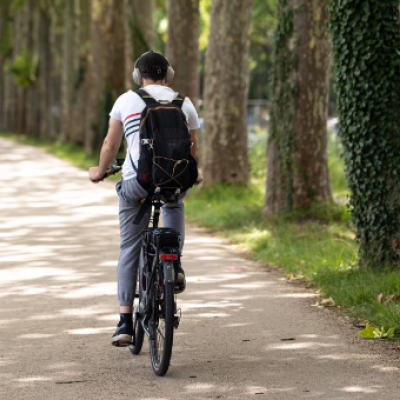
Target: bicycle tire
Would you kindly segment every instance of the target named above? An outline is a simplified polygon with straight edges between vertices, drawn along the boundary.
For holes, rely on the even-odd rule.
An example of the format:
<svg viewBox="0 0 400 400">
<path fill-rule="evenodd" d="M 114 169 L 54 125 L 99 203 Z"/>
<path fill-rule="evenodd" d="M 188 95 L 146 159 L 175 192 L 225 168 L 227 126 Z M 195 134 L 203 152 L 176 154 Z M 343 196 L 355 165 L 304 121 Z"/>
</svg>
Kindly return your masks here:
<svg viewBox="0 0 400 400">
<path fill-rule="evenodd" d="M 150 343 L 151 362 L 154 373 L 159 376 L 164 376 L 168 370 L 172 353 L 174 325 L 174 283 L 165 281 L 165 285 L 163 286 L 164 294 L 163 303 L 162 305 L 163 309 L 158 322 L 157 334 L 155 336 L 154 340 L 150 340 L 149 345 Z M 170 263 L 172 267 L 172 261 L 163 261 L 160 269 L 165 271 L 166 263 Z"/>
<path fill-rule="evenodd" d="M 130 351 L 134 356 L 140 354 L 142 348 L 144 337 L 144 331 L 140 320 L 137 320 L 139 308 L 140 303 L 143 297 L 143 291 L 141 282 L 140 269 L 137 274 L 137 287 L 139 293 L 138 304 L 136 308 L 134 324 L 134 339 L 133 344 L 129 346 Z"/>
</svg>

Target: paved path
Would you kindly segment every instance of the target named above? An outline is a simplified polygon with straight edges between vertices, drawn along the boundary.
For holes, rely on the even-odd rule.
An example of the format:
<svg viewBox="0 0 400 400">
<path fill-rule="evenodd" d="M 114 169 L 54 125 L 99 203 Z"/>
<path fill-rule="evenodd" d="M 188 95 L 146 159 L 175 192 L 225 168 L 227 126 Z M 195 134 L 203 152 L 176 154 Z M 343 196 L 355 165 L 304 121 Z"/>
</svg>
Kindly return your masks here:
<svg viewBox="0 0 400 400">
<path fill-rule="evenodd" d="M 186 292 L 179 297 L 183 312 L 182 324 L 176 333 L 172 364 L 166 378 L 154 377 L 151 369 L 147 344 L 139 357 L 133 357 L 127 349 L 115 349 L 109 343 L 117 321 L 116 286 L 115 280 L 118 251 L 117 198 L 111 182 L 93 185 L 87 180 L 85 173 L 39 150 L 0 139 L 0 373 L 0 399 L 5 400 L 71 400 L 96 400 L 131 399 L 150 400 L 267 398 L 271 400 L 290 399 L 317 399 L 340 400 L 349 399 L 400 400 L 400 363 L 390 354 L 379 355 L 384 347 L 357 339 L 355 330 L 331 312 L 312 307 L 312 294 L 287 284 L 281 276 L 239 256 L 233 249 L 199 229 L 189 227 L 184 260 L 189 282 Z"/>
</svg>

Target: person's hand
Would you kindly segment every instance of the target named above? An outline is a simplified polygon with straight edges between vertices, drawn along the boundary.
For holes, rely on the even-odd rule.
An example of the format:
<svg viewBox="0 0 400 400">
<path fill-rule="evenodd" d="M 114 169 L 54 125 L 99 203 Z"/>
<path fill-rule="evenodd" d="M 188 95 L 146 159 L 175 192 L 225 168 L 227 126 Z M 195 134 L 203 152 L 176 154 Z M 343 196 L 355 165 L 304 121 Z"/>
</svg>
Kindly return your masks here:
<svg viewBox="0 0 400 400">
<path fill-rule="evenodd" d="M 100 173 L 99 167 L 91 167 L 88 172 L 89 176 L 89 178 L 93 183 L 97 183 L 103 180 L 103 174 Z"/>
<path fill-rule="evenodd" d="M 198 185 L 203 181 L 203 176 L 199 170 L 198 172 L 198 176 L 196 181 L 195 184 Z"/>
</svg>

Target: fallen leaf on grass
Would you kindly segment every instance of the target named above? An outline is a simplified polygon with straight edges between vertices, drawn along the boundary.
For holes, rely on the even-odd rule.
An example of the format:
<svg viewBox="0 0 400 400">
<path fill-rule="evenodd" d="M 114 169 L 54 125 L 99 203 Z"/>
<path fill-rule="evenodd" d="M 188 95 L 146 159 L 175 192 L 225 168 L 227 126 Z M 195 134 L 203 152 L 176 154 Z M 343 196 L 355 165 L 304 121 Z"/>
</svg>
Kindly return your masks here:
<svg viewBox="0 0 400 400">
<path fill-rule="evenodd" d="M 393 327 L 387 329 L 387 331 L 385 327 L 378 328 L 380 327 L 376 327 L 369 325 L 367 325 L 365 329 L 359 332 L 359 336 L 360 336 L 366 339 L 389 339 L 393 338 L 395 330 L 395 328 Z"/>
<path fill-rule="evenodd" d="M 333 299 L 331 298 L 327 298 L 329 299 L 323 299 L 320 303 L 321 306 L 328 307 L 334 307 L 336 305 Z"/>
<path fill-rule="evenodd" d="M 381 292 L 376 298 L 377 302 L 384 305 L 385 306 L 386 306 L 391 302 L 397 302 L 400 300 L 400 296 L 394 294 L 385 296 L 385 300 L 382 304 L 383 296 L 383 295 Z"/>
<path fill-rule="evenodd" d="M 363 320 L 355 319 L 353 321 L 353 326 L 356 327 L 361 328 L 365 328 L 367 325 L 367 321 Z"/>
<path fill-rule="evenodd" d="M 387 295 L 385 299 L 384 305 L 386 306 L 388 303 L 393 302 L 398 302 L 399 300 L 399 296 L 395 295 Z"/>
</svg>

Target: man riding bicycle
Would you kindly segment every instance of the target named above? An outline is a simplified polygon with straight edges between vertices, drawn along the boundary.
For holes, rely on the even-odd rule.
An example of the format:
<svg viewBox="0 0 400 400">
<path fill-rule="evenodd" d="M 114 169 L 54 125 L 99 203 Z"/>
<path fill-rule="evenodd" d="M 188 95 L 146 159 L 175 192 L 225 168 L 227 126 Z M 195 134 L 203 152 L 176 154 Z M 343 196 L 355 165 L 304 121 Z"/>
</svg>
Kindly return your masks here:
<svg viewBox="0 0 400 400">
<path fill-rule="evenodd" d="M 133 223 L 141 208 L 141 200 L 146 197 L 148 193 L 139 183 L 137 179 L 137 168 L 140 148 L 139 129 L 141 115 L 146 106 L 142 98 L 130 89 L 117 99 L 110 113 L 109 128 L 100 153 L 99 166 L 89 168 L 89 178 L 94 184 L 102 181 L 107 169 L 112 163 L 118 152 L 123 134 L 125 135 L 127 146 L 127 156 L 122 168 L 122 178 L 115 187 L 119 196 L 120 251 L 117 274 L 120 319 L 117 329 L 112 338 L 112 344 L 116 346 L 127 346 L 132 342 L 133 332 L 133 303 L 135 296 L 135 285 L 139 264 L 142 241 L 142 235 L 149 222 L 150 210 L 147 210 L 137 226 Z M 174 72 L 167 59 L 158 53 L 152 51 L 142 55 L 136 62 L 133 74 L 134 79 L 146 93 L 157 101 L 171 102 L 179 95 L 166 85 L 172 80 Z M 182 199 L 186 193 L 181 193 L 177 201 L 165 204 L 162 208 L 163 223 L 165 227 L 173 228 L 181 234 L 181 247 L 184 239 L 184 217 L 185 211 Z M 193 144 L 191 151 L 192 156 L 198 161 L 197 130 L 200 126 L 197 112 L 190 99 L 186 97 L 183 102 L 181 108 L 187 122 Z M 202 180 L 200 174 L 198 180 Z"/>
</svg>

